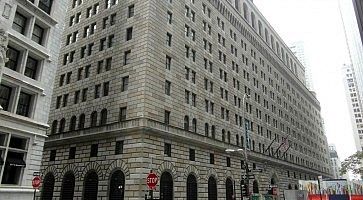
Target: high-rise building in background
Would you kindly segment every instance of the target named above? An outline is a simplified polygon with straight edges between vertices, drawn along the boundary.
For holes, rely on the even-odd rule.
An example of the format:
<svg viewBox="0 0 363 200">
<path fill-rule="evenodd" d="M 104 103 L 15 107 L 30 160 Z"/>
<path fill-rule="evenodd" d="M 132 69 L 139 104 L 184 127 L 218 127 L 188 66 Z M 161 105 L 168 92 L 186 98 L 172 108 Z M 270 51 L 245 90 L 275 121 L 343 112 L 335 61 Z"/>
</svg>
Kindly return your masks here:
<svg viewBox="0 0 363 200">
<path fill-rule="evenodd" d="M 305 68 L 305 72 L 306 86 L 310 91 L 314 91 L 312 75 L 311 70 L 311 68 L 307 59 L 305 49 L 305 45 L 303 41 L 297 41 L 299 42 L 295 42 L 288 45 L 290 49 L 300 62 Z"/>
<path fill-rule="evenodd" d="M 363 41 L 363 1 L 361 0 L 352 0 L 354 8 L 356 19 L 359 30 L 361 41 Z M 363 43 L 362 44 L 363 46 Z"/>
<path fill-rule="evenodd" d="M 362 104 L 362 99 L 358 91 L 357 79 L 355 74 L 354 72 L 354 68 L 350 65 L 344 65 L 343 72 L 345 74 L 344 79 L 344 84 L 346 92 L 346 96 L 350 113 L 353 132 L 353 136 L 355 143 L 355 144 L 357 151 L 362 151 L 363 149 L 363 125 Z"/>
<path fill-rule="evenodd" d="M 331 177 L 329 150 L 321 119 L 319 101 L 306 87 L 304 68 L 250 0 L 177 0 L 139 1 L 95 0 L 91 1 L 73 0 L 68 2 L 67 16 L 55 86 L 52 99 L 49 123 L 51 127 L 46 140 L 42 166 L 44 177 L 43 198 L 126 199 L 143 199 L 147 193 L 146 178 L 151 169 L 160 177 L 154 194 L 161 199 L 195 199 L 209 196 L 213 199 L 231 199 L 235 196 L 241 197 L 242 185 L 246 185 L 247 179 L 242 178 L 248 165 L 255 178 L 250 180 L 250 192 L 266 194 L 270 185 L 277 186 L 282 191 L 288 188 L 298 188 L 298 179 L 311 180 L 321 175 Z M 247 160 L 242 152 L 228 153 L 226 149 L 250 149 L 246 152 Z"/>
<path fill-rule="evenodd" d="M 350 0 L 339 0 L 339 6 L 348 49 L 349 57 L 348 64 L 345 64 L 343 68 L 344 79 L 344 83 L 346 91 L 346 95 L 350 114 L 355 144 L 357 151 L 361 151 L 363 142 L 363 125 L 362 120 L 363 112 L 362 108 L 363 82 L 363 46 L 362 44 L 358 26 L 357 19 L 354 12 L 353 2 Z"/>
<path fill-rule="evenodd" d="M 340 173 L 341 166 L 341 162 L 337 153 L 337 151 L 335 145 L 329 145 L 329 149 L 331 162 L 332 166 L 332 173 L 334 177 L 332 178 L 337 179 L 342 179 L 343 177 Z"/>
<path fill-rule="evenodd" d="M 0 199 L 32 199 L 34 190 L 32 186 L 33 173 L 40 171 L 41 159 L 46 132 L 49 126 L 47 125 L 54 79 L 56 71 L 60 44 L 60 39 L 66 7 L 66 1 L 36 0 L 6 0 L 0 2 L 0 43 L 0 107 Z"/>
</svg>

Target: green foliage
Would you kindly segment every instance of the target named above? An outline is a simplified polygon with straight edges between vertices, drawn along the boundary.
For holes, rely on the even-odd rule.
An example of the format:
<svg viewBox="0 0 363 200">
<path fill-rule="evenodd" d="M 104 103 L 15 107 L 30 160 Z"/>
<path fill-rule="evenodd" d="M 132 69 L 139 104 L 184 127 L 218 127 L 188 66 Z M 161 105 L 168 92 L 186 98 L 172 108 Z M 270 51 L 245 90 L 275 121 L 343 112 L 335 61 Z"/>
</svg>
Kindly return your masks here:
<svg viewBox="0 0 363 200">
<path fill-rule="evenodd" d="M 360 176 L 363 175 L 363 164 L 362 166 L 363 152 L 361 151 L 359 151 L 345 159 L 342 163 L 340 172 L 341 174 L 345 174 L 349 171 L 353 172 L 352 173 Z"/>
</svg>

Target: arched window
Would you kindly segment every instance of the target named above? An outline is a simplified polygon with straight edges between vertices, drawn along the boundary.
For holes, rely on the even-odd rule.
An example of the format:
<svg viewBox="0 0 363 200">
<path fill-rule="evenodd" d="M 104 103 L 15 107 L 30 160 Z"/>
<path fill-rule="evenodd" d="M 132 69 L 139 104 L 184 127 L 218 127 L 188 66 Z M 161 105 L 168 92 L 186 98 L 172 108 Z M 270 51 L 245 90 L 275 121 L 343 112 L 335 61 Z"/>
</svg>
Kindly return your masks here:
<svg viewBox="0 0 363 200">
<path fill-rule="evenodd" d="M 226 130 L 222 129 L 222 141 L 225 142 L 225 131 Z"/>
<path fill-rule="evenodd" d="M 252 150 L 255 151 L 255 141 L 253 139 L 252 144 Z"/>
<path fill-rule="evenodd" d="M 66 173 L 63 178 L 62 185 L 61 189 L 60 200 L 72 200 L 74 195 L 75 180 L 75 176 L 74 176 L 73 172 L 70 171 Z"/>
<path fill-rule="evenodd" d="M 216 180 L 215 178 L 211 176 L 210 178 L 209 176 L 208 183 L 208 200 L 217 200 L 217 185 Z"/>
<path fill-rule="evenodd" d="M 94 127 L 97 126 L 97 111 L 93 111 L 95 112 L 92 112 L 90 122 L 90 127 Z"/>
<path fill-rule="evenodd" d="M 264 31 L 265 35 L 265 40 L 268 45 L 270 45 L 269 40 L 269 33 L 266 27 L 265 29 L 265 33 Z"/>
<path fill-rule="evenodd" d="M 63 133 L 65 129 L 65 125 L 66 121 L 65 118 L 63 118 L 60 120 L 59 133 Z"/>
<path fill-rule="evenodd" d="M 98 188 L 98 176 L 96 172 L 92 170 L 93 171 L 87 172 L 87 173 L 84 179 L 84 183 L 83 198 L 85 200 L 97 200 Z"/>
<path fill-rule="evenodd" d="M 52 200 L 53 196 L 54 187 L 55 179 L 53 173 L 50 172 L 46 174 L 43 181 L 43 186 L 41 196 L 41 200 Z"/>
<path fill-rule="evenodd" d="M 240 135 L 236 134 L 236 145 L 239 146 L 239 136 Z"/>
<path fill-rule="evenodd" d="M 261 37 L 262 37 L 262 32 L 263 28 L 262 30 L 262 24 L 260 20 L 258 20 L 258 32 Z"/>
<path fill-rule="evenodd" d="M 193 117 L 192 124 L 192 130 L 195 134 L 197 131 L 197 120 L 194 118 Z"/>
<path fill-rule="evenodd" d="M 229 178 L 227 178 L 225 183 L 226 191 L 226 200 L 233 200 L 233 183 L 231 179 Z"/>
<path fill-rule="evenodd" d="M 76 126 L 76 120 L 77 120 L 76 116 L 72 116 L 70 123 L 69 130 L 71 131 L 75 130 Z"/>
<path fill-rule="evenodd" d="M 297 190 L 299 189 L 297 185 L 295 183 L 294 189 Z"/>
<path fill-rule="evenodd" d="M 196 177 L 194 175 L 190 174 L 187 178 L 187 200 L 197 200 L 198 189 Z"/>
<path fill-rule="evenodd" d="M 272 185 L 276 185 L 276 181 L 275 178 L 271 178 L 270 182 L 271 184 Z"/>
<path fill-rule="evenodd" d="M 120 170 L 116 170 L 118 171 L 113 172 L 110 179 L 109 194 L 109 200 L 123 200 L 124 198 L 125 177 L 124 174 L 121 170 Z"/>
<path fill-rule="evenodd" d="M 209 124 L 207 123 L 205 123 L 205 136 L 208 137 L 209 135 Z"/>
<path fill-rule="evenodd" d="M 186 116 L 184 118 L 184 130 L 187 130 L 188 132 L 189 128 L 189 118 L 190 117 Z"/>
<path fill-rule="evenodd" d="M 105 125 L 107 122 L 107 109 L 103 109 L 101 112 L 101 116 L 100 125 Z"/>
<path fill-rule="evenodd" d="M 231 142 L 231 134 L 229 130 L 227 133 L 227 140 L 230 145 Z"/>
<path fill-rule="evenodd" d="M 213 139 L 215 139 L 215 127 L 216 126 L 212 125 L 211 130 L 211 134 Z"/>
<path fill-rule="evenodd" d="M 253 183 L 253 193 L 259 193 L 259 188 L 257 180 L 254 180 Z"/>
<path fill-rule="evenodd" d="M 241 147 L 244 147 L 245 143 L 244 142 L 244 138 L 245 137 L 241 136 Z"/>
<path fill-rule="evenodd" d="M 57 130 L 58 122 L 57 120 L 54 120 L 52 124 L 51 134 L 55 134 Z"/>
<path fill-rule="evenodd" d="M 171 174 L 168 172 L 163 172 L 160 179 L 160 200 L 172 200 L 173 198 L 173 180 Z"/>
<path fill-rule="evenodd" d="M 292 189 L 292 185 L 290 184 L 288 184 L 288 189 L 291 190 Z"/>
<path fill-rule="evenodd" d="M 81 114 L 79 118 L 78 130 L 79 129 L 83 129 L 84 128 L 85 120 L 85 114 Z"/>
</svg>

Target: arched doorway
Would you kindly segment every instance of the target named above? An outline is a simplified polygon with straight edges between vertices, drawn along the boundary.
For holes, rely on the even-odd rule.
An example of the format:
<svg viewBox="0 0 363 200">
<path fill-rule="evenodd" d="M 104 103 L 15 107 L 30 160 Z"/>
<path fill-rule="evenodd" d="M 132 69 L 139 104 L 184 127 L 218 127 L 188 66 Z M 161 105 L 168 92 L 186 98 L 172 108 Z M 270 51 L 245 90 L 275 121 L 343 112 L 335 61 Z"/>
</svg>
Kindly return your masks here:
<svg viewBox="0 0 363 200">
<path fill-rule="evenodd" d="M 194 175 L 190 174 L 187 178 L 187 200 L 197 200 L 198 189 L 196 177 Z"/>
<path fill-rule="evenodd" d="M 53 173 L 50 172 L 46 174 L 43 181 L 43 186 L 41 196 L 41 200 L 51 200 L 53 199 L 53 195 L 55 179 Z"/>
<path fill-rule="evenodd" d="M 125 177 L 123 172 L 121 170 L 117 170 L 113 172 L 110 179 L 109 192 L 109 200 L 123 200 L 124 198 L 124 197 Z"/>
<path fill-rule="evenodd" d="M 83 200 L 97 200 L 98 188 L 98 176 L 96 172 L 92 170 L 92 171 L 87 172 L 87 173 L 84 179 L 84 185 L 83 196 Z"/>
<path fill-rule="evenodd" d="M 210 178 L 209 176 L 208 183 L 208 200 L 217 200 L 217 185 L 216 180 L 215 178 L 211 176 Z"/>
<path fill-rule="evenodd" d="M 75 181 L 75 177 L 73 173 L 73 172 L 70 171 L 66 173 L 63 178 L 61 190 L 60 200 L 73 200 L 74 192 Z"/>
<path fill-rule="evenodd" d="M 233 183 L 231 179 L 232 178 L 227 178 L 226 181 L 225 185 L 226 189 L 226 200 L 233 200 Z"/>
<path fill-rule="evenodd" d="M 292 185 L 290 184 L 288 184 L 288 189 L 291 190 L 292 189 Z"/>
<path fill-rule="evenodd" d="M 259 193 L 259 188 L 257 180 L 254 180 L 253 183 L 253 193 L 257 193 L 255 194 Z"/>
<path fill-rule="evenodd" d="M 172 200 L 173 198 L 173 180 L 171 174 L 168 172 L 163 172 L 160 179 L 160 200 Z"/>
</svg>

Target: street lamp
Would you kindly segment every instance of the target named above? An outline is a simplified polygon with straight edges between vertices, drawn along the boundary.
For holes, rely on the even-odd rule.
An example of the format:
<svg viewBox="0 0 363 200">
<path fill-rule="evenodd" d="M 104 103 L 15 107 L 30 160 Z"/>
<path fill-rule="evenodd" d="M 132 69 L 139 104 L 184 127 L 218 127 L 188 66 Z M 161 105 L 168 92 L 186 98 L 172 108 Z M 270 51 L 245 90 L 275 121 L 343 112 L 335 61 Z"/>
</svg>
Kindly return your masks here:
<svg viewBox="0 0 363 200">
<path fill-rule="evenodd" d="M 247 197 L 249 200 L 249 174 L 248 161 L 247 150 L 246 148 L 242 149 L 238 148 L 240 149 L 227 149 L 224 151 L 228 153 L 235 152 L 239 152 L 243 151 L 245 163 L 245 169 L 246 177 L 245 181 L 246 180 L 245 184 L 247 189 L 246 194 L 247 192 Z M 242 193 L 242 189 L 241 191 L 241 195 L 243 195 Z M 235 197 L 236 199 L 236 195 L 235 193 Z M 242 186 L 241 184 L 240 186 Z"/>
</svg>

